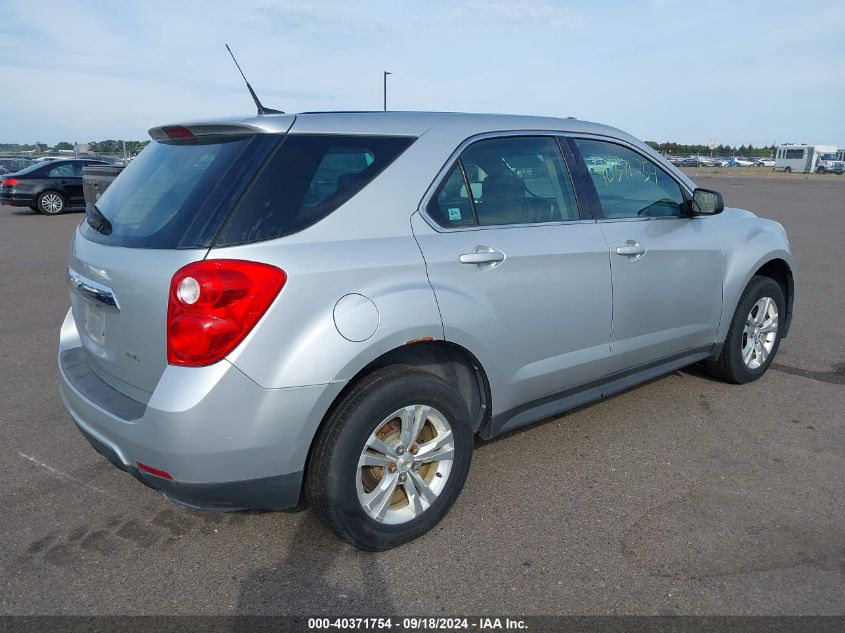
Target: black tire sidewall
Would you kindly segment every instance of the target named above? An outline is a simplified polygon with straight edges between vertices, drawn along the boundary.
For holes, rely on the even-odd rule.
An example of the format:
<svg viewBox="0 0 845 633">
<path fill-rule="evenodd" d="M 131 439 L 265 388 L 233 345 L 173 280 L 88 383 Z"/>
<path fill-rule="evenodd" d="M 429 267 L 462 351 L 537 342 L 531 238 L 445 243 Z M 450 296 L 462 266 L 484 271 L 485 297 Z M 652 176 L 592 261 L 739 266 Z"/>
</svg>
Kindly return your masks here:
<svg viewBox="0 0 845 633">
<path fill-rule="evenodd" d="M 772 279 L 765 277 L 754 277 L 746 289 L 737 307 L 725 345 L 730 346 L 727 350 L 731 373 L 737 383 L 746 383 L 758 379 L 765 373 L 777 353 L 782 337 L 781 332 L 786 317 L 785 300 L 781 286 Z M 778 311 L 778 331 L 771 351 L 763 364 L 755 369 L 749 368 L 742 359 L 742 342 L 745 320 L 755 303 L 766 295 L 775 301 Z"/>
<path fill-rule="evenodd" d="M 473 438 L 466 406 L 452 387 L 438 377 L 418 371 L 410 371 L 369 390 L 364 390 L 363 397 L 347 411 L 346 419 L 339 422 L 344 425 L 329 450 L 330 466 L 319 475 L 322 495 L 333 510 L 334 518 L 344 537 L 357 547 L 370 550 L 384 550 L 412 540 L 433 528 L 447 513 L 459 495 L 467 476 L 472 458 Z M 454 437 L 455 451 L 452 467 L 446 485 L 434 503 L 418 517 L 403 524 L 393 525 L 380 523 L 369 517 L 361 506 L 357 494 L 358 461 L 366 441 L 379 423 L 394 411 L 412 404 L 421 404 L 431 406 L 443 414 L 448 422 Z"/>
<path fill-rule="evenodd" d="M 46 215 L 58 215 L 62 214 L 65 210 L 67 206 L 65 198 L 62 194 L 57 191 L 50 190 L 41 192 L 38 196 L 36 205 L 39 212 Z M 44 196 L 49 194 L 54 194 L 59 196 L 62 201 L 62 208 L 58 212 L 54 213 L 45 210 L 42 205 L 42 200 Z"/>
</svg>

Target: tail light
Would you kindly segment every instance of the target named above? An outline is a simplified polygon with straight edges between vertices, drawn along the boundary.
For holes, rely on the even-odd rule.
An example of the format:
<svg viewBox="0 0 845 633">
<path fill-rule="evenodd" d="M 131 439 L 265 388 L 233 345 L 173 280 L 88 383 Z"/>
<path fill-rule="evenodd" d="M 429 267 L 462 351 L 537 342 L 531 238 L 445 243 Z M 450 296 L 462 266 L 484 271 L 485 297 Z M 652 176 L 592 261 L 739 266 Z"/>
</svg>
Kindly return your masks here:
<svg viewBox="0 0 845 633">
<path fill-rule="evenodd" d="M 4 187 L 12 188 L 15 187 L 19 183 L 19 179 L 15 178 L 7 178 L 2 180 L 2 183 Z"/>
<path fill-rule="evenodd" d="M 217 362 L 238 346 L 270 306 L 288 279 L 284 271 L 271 265 L 241 260 L 205 260 L 187 265 L 176 272 L 171 280 L 168 307 L 167 338 L 168 362 L 173 365 L 204 366 Z"/>
<path fill-rule="evenodd" d="M 188 128 L 181 126 L 170 126 L 162 128 L 168 138 L 175 140 L 191 140 L 195 139 L 193 132 Z"/>
</svg>

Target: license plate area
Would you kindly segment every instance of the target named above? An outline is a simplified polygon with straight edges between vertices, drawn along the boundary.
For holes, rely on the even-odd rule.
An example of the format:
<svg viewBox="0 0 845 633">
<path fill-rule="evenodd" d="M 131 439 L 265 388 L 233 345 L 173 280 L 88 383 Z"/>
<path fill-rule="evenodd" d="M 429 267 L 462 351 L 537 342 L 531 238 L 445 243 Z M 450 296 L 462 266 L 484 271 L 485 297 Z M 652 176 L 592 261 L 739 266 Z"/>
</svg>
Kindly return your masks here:
<svg viewBox="0 0 845 633">
<path fill-rule="evenodd" d="M 84 307 L 83 315 L 85 331 L 93 341 L 100 345 L 105 344 L 106 330 L 106 320 L 103 306 L 87 301 L 83 301 Z"/>
</svg>

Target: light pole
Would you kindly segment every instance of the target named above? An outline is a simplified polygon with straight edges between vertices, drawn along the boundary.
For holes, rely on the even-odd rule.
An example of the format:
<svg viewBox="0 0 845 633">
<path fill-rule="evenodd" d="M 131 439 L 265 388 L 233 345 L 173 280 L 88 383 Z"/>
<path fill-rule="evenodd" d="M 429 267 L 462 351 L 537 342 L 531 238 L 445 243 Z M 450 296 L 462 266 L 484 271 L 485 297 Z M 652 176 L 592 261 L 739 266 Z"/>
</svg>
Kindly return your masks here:
<svg viewBox="0 0 845 633">
<path fill-rule="evenodd" d="M 383 71 L 383 85 L 384 111 L 387 111 L 387 76 L 393 74 L 387 71 Z"/>
</svg>

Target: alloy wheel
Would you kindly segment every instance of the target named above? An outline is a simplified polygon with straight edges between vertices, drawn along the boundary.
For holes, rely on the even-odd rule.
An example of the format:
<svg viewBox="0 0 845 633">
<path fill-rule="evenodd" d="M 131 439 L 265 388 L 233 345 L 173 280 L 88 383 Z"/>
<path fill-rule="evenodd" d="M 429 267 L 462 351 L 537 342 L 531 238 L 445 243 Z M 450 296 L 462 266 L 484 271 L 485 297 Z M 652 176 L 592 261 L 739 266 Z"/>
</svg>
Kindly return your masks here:
<svg viewBox="0 0 845 633">
<path fill-rule="evenodd" d="M 358 462 L 356 483 L 359 502 L 364 510 L 372 519 L 385 524 L 400 524 L 414 519 L 426 511 L 437 499 L 445 487 L 453 465 L 455 445 L 451 428 L 445 416 L 434 408 L 426 405 L 414 404 L 395 411 L 380 422 L 367 441 Z"/>
<path fill-rule="evenodd" d="M 771 297 L 763 297 L 756 302 L 747 316 L 742 338 L 742 360 L 749 369 L 756 369 L 765 363 L 773 348 L 777 337 L 778 329 L 778 311 L 776 302 Z"/>
<path fill-rule="evenodd" d="M 40 201 L 41 208 L 45 213 L 52 214 L 58 214 L 63 208 L 64 202 L 60 195 L 55 193 L 50 192 L 43 195 Z"/>
</svg>

